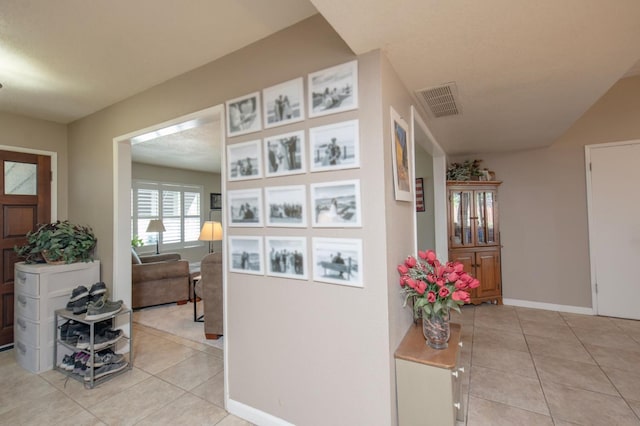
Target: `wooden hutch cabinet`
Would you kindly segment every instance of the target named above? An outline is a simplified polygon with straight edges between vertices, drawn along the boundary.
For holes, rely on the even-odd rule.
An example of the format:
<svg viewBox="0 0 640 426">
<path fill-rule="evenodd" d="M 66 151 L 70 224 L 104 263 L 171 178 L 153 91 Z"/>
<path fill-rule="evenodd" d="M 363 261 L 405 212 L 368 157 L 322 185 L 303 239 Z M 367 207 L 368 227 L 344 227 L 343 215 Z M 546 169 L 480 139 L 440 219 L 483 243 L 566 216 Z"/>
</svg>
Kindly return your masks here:
<svg viewBox="0 0 640 426">
<path fill-rule="evenodd" d="M 447 181 L 448 199 L 448 216 L 449 260 L 461 262 L 464 266 L 465 270 L 480 281 L 480 286 L 471 292 L 471 303 L 476 304 L 488 301 L 502 305 L 501 268 L 500 263 L 501 251 L 499 225 L 497 190 L 501 182 L 497 181 Z"/>
</svg>

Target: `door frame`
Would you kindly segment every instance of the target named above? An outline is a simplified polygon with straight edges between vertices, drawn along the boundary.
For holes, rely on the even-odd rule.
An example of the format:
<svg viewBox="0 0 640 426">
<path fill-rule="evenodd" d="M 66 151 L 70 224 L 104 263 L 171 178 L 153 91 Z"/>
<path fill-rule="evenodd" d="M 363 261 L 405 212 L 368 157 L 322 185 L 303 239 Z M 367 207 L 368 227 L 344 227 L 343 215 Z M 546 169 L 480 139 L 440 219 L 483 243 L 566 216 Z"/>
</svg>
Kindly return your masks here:
<svg viewBox="0 0 640 426">
<path fill-rule="evenodd" d="M 588 225 L 589 259 L 590 261 L 590 280 L 592 296 L 592 313 L 598 316 L 598 299 L 596 289 L 596 280 L 597 278 L 595 264 L 596 266 L 595 252 L 591 238 L 595 231 L 596 227 L 593 216 L 592 210 L 593 206 L 592 193 L 592 178 L 590 165 L 591 161 L 592 150 L 627 145 L 640 145 L 640 139 L 597 144 L 585 145 L 585 162 L 587 203 Z"/>
<path fill-rule="evenodd" d="M 51 221 L 55 222 L 58 217 L 57 213 L 58 209 L 57 207 L 58 195 L 57 187 L 58 177 L 58 166 L 57 162 L 58 154 L 55 152 L 28 148 L 16 146 L 0 145 L 0 150 L 39 155 L 51 157 L 51 173 L 52 173 L 50 185 L 51 199 Z"/>
</svg>

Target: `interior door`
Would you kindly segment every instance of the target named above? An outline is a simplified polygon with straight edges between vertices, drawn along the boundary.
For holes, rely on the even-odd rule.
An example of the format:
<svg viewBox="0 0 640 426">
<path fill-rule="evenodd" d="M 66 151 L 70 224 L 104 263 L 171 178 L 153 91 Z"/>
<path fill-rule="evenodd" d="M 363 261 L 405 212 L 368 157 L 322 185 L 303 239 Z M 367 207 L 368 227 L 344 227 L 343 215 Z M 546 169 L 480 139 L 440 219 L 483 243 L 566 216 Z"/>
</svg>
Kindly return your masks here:
<svg viewBox="0 0 640 426">
<path fill-rule="evenodd" d="M 14 264 L 19 261 L 13 249 L 15 245 L 25 244 L 25 236 L 27 232 L 34 230 L 37 223 L 50 223 L 51 209 L 51 166 L 50 157 L 34 154 L 0 151 L 0 185 L 2 189 L 0 193 L 0 222 L 2 226 L 2 232 L 0 236 L 0 270 L 3 274 L 0 284 L 0 347 L 13 342 L 14 302 Z"/>
<path fill-rule="evenodd" d="M 597 314 L 625 318 L 640 319 L 640 310 L 637 305 L 640 298 L 640 284 L 635 267 L 640 257 L 640 200 L 638 189 L 640 178 L 640 140 L 636 143 L 589 147 L 589 156 L 591 164 L 590 179 L 590 248 L 591 252 L 592 270 L 595 274 L 597 306 Z"/>
</svg>

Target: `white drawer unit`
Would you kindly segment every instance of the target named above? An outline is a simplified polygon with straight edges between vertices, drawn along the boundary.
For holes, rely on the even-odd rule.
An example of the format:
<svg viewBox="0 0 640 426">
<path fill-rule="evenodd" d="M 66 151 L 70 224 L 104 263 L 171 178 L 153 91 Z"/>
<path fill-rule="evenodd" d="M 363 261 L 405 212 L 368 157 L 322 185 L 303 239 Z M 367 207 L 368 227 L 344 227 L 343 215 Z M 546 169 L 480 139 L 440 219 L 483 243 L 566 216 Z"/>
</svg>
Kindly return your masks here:
<svg viewBox="0 0 640 426">
<path fill-rule="evenodd" d="M 87 262 L 58 265 L 17 263 L 15 267 L 14 326 L 16 359 L 23 368 L 37 373 L 53 369 L 53 356 L 55 311 L 65 307 L 74 288 L 83 285 L 89 288 L 95 283 L 100 281 L 100 261 Z"/>
<path fill-rule="evenodd" d="M 428 347 L 422 332 L 422 325 L 417 326 L 412 325 L 395 353 L 397 396 L 399 425 L 403 426 L 436 425 L 434 426 L 455 425 L 457 420 L 464 421 L 464 408 L 461 396 L 461 382 L 464 369 L 459 366 L 459 356 L 461 344 L 460 337 L 461 328 L 459 324 L 451 323 L 451 335 L 448 349 L 436 350 Z"/>
</svg>

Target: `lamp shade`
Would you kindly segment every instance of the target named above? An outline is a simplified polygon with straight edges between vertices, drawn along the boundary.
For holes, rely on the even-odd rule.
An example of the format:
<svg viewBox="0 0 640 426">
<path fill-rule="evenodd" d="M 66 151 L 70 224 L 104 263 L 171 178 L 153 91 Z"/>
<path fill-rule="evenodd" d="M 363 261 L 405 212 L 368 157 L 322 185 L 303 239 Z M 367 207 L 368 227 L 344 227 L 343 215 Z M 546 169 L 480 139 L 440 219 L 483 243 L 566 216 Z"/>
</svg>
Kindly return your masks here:
<svg viewBox="0 0 640 426">
<path fill-rule="evenodd" d="M 210 221 L 205 221 L 202 228 L 200 233 L 199 240 L 204 241 L 218 241 L 222 240 L 223 234 L 222 227 L 220 222 Z"/>
<path fill-rule="evenodd" d="M 151 220 L 146 230 L 146 232 L 162 232 L 166 231 L 166 230 L 163 223 L 161 219 L 157 219 L 155 220 Z"/>
</svg>

